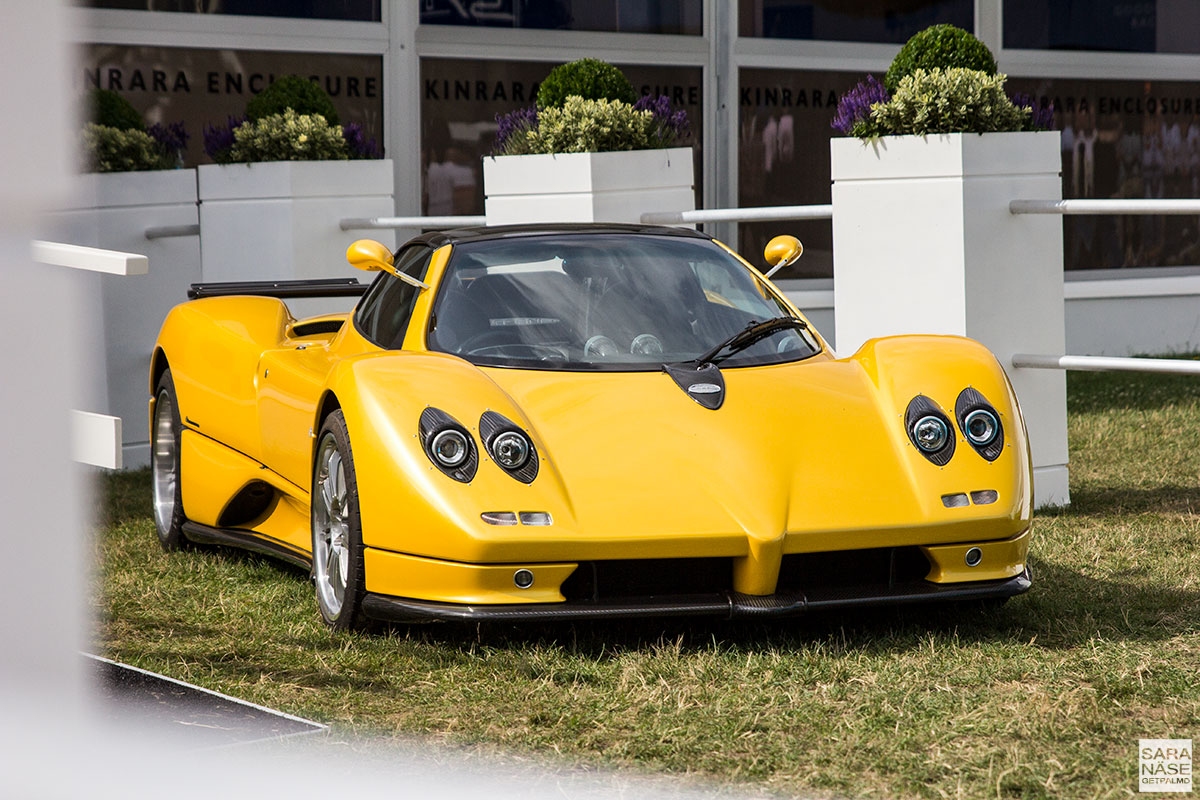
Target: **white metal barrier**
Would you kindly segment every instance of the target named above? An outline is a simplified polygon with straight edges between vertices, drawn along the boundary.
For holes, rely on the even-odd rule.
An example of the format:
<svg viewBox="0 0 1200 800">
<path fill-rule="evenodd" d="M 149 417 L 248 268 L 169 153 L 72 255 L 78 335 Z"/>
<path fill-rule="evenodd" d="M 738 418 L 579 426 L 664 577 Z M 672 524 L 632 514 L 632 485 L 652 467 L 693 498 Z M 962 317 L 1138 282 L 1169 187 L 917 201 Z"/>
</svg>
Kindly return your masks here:
<svg viewBox="0 0 1200 800">
<path fill-rule="evenodd" d="M 1012 214 L 1104 215 L 1200 215 L 1200 199 L 1065 199 L 1056 201 L 1038 200 L 1014 200 L 1010 202 L 1009 209 Z"/>
<path fill-rule="evenodd" d="M 678 212 L 649 212 L 641 215 L 641 222 L 647 224 L 690 224 L 714 222 L 745 222 L 791 220 L 812 220 L 833 219 L 833 205 L 805 205 L 697 210 Z"/>
<path fill-rule="evenodd" d="M 419 228 L 426 229 L 472 227 L 486 225 L 486 216 L 423 216 L 356 218 L 345 218 L 340 220 L 339 225 L 342 231 L 357 230 L 411 228 Z"/>
<path fill-rule="evenodd" d="M 1086 371 L 1121 371 L 1172 374 L 1200 375 L 1200 361 L 1194 360 L 1066 355 L 1045 355 L 1020 353 L 1012 355 L 1011 364 L 1017 368 Z"/>
<path fill-rule="evenodd" d="M 123 451 L 122 422 L 119 417 L 72 409 L 70 417 L 72 459 L 77 462 L 110 469 L 121 469 L 123 465 Z M 38 263 L 117 275 L 140 275 L 148 273 L 148 259 L 144 255 L 52 242 L 34 240 L 31 244 L 33 260 Z"/>
</svg>

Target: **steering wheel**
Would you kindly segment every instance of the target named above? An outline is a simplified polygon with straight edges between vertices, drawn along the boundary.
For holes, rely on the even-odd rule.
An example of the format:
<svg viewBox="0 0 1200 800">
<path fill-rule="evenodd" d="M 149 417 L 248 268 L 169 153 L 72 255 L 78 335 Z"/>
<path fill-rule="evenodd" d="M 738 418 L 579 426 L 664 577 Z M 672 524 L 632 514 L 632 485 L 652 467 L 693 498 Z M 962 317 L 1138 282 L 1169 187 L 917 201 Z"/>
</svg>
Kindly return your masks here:
<svg viewBox="0 0 1200 800">
<path fill-rule="evenodd" d="M 470 336 L 459 345 L 458 353 L 475 354 L 480 350 L 503 343 L 512 343 L 513 336 L 510 331 L 493 329 L 483 331 Z"/>
<path fill-rule="evenodd" d="M 469 351 L 469 355 L 522 358 L 544 362 L 557 361 L 565 361 L 568 356 L 559 348 L 554 346 L 522 343 L 504 343 L 506 344 L 484 345 Z M 522 356 L 521 353 L 528 353 L 530 356 Z"/>
</svg>

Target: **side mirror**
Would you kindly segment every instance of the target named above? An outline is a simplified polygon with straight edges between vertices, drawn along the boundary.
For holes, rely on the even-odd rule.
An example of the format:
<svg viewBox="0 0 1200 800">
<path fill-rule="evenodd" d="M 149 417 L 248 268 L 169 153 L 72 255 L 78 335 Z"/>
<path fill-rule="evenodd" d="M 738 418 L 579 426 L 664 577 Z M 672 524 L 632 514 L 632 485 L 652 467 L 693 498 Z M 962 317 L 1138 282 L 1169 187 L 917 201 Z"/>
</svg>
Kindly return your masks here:
<svg viewBox="0 0 1200 800">
<path fill-rule="evenodd" d="M 428 284 L 397 269 L 394 265 L 393 255 L 386 246 L 374 240 L 363 239 L 355 241 L 347 250 L 346 257 L 350 265 L 358 269 L 370 272 L 383 271 L 395 276 L 404 282 L 423 290 L 429 288 Z"/>
<path fill-rule="evenodd" d="M 780 270 L 796 262 L 803 253 L 803 245 L 796 237 L 788 235 L 781 235 L 773 238 L 769 241 L 764 250 L 764 257 L 771 269 L 764 274 L 768 278 Z"/>
<path fill-rule="evenodd" d="M 346 251 L 346 258 L 350 265 L 358 269 L 370 272 L 380 271 L 395 272 L 391 268 L 393 264 L 393 257 L 389 249 L 384 245 L 376 241 L 368 239 L 354 241 Z"/>
</svg>

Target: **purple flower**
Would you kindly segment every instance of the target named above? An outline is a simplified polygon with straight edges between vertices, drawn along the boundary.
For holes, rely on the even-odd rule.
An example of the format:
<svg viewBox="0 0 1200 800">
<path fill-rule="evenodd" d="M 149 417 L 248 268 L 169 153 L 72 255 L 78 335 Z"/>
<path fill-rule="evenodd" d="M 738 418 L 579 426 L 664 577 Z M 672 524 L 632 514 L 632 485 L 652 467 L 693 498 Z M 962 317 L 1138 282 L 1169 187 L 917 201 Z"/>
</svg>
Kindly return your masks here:
<svg viewBox="0 0 1200 800">
<path fill-rule="evenodd" d="M 382 157 L 374 137 L 368 139 L 360 123 L 351 123 L 343 126 L 343 134 L 349 150 L 350 158 L 355 159 L 377 159 Z"/>
<path fill-rule="evenodd" d="M 538 123 L 538 117 L 536 105 L 530 107 L 518 109 L 503 115 L 499 114 L 495 116 L 498 128 L 492 153 L 504 155 L 506 143 L 516 133 L 537 129 Z"/>
<path fill-rule="evenodd" d="M 158 142 L 161 148 L 167 153 L 177 158 L 181 159 L 187 143 L 190 138 L 182 121 L 169 124 L 165 126 L 161 123 L 156 123 L 147 128 L 147 133 Z"/>
<path fill-rule="evenodd" d="M 872 104 L 889 101 L 889 96 L 885 88 L 871 74 L 866 79 L 849 91 L 844 93 L 839 100 L 836 115 L 830 126 L 844 135 L 850 135 L 855 125 L 869 117 Z"/>
<path fill-rule="evenodd" d="M 690 133 L 690 124 L 686 111 L 681 109 L 676 111 L 672 109 L 670 98 L 664 95 L 656 96 L 644 95 L 635 103 L 634 108 L 639 111 L 651 111 L 655 124 L 655 135 L 658 145 L 664 147 L 671 146 Z"/>
<path fill-rule="evenodd" d="M 1053 130 L 1054 122 L 1054 109 L 1053 104 L 1039 105 L 1030 94 L 1022 92 L 1011 94 L 1010 99 L 1016 107 L 1031 110 L 1031 130 Z"/>
<path fill-rule="evenodd" d="M 204 142 L 204 151 L 212 160 L 218 163 L 227 163 L 229 153 L 234 143 L 234 131 L 246 121 L 246 117 L 234 117 L 230 116 L 225 124 L 205 125 L 202 131 Z"/>
</svg>

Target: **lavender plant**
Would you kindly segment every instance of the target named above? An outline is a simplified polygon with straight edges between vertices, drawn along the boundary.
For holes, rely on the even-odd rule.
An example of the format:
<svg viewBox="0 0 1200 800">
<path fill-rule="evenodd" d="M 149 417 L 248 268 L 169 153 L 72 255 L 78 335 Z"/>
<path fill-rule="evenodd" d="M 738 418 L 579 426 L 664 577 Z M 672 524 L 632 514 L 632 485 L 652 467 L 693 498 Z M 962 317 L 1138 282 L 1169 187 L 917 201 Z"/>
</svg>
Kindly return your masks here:
<svg viewBox="0 0 1200 800">
<path fill-rule="evenodd" d="M 375 138 L 368 138 L 361 124 L 357 123 L 349 123 L 342 128 L 350 159 L 377 159 L 382 157 Z"/>
<path fill-rule="evenodd" d="M 520 108 L 506 114 L 497 114 L 495 118 L 498 126 L 495 142 L 493 148 L 493 155 L 512 155 L 526 153 L 525 144 L 528 132 L 537 130 L 538 124 L 538 111 L 536 105 L 525 108 Z"/>
<path fill-rule="evenodd" d="M 183 167 L 183 155 L 190 137 L 186 130 L 184 123 L 180 121 L 164 125 L 160 123 L 156 123 L 148 127 L 147 132 L 156 142 L 167 158 L 177 167 Z"/>
<path fill-rule="evenodd" d="M 231 152 L 235 142 L 235 131 L 246 122 L 246 118 L 230 116 L 225 124 L 205 125 L 202 131 L 204 142 L 204 151 L 214 162 L 220 164 L 232 162 Z"/>
<path fill-rule="evenodd" d="M 650 137 L 657 143 L 652 146 L 662 148 L 671 147 L 690 133 L 690 124 L 686 111 L 673 109 L 669 98 L 665 95 L 653 96 L 645 95 L 634 104 L 634 109 L 638 111 L 650 111 L 653 119 L 653 129 Z"/>
<path fill-rule="evenodd" d="M 886 89 L 873 75 L 868 74 L 866 78 L 849 91 L 843 94 L 839 100 L 836 114 L 831 126 L 843 135 L 861 135 L 854 129 L 861 126 L 870 116 L 872 106 L 877 103 L 887 103 L 890 98 Z"/>
<path fill-rule="evenodd" d="M 1010 95 L 1011 102 L 1019 108 L 1030 110 L 1029 130 L 1052 130 L 1054 125 L 1054 108 L 1052 103 L 1044 107 L 1039 106 L 1034 98 L 1029 93 L 1018 92 Z"/>
</svg>

